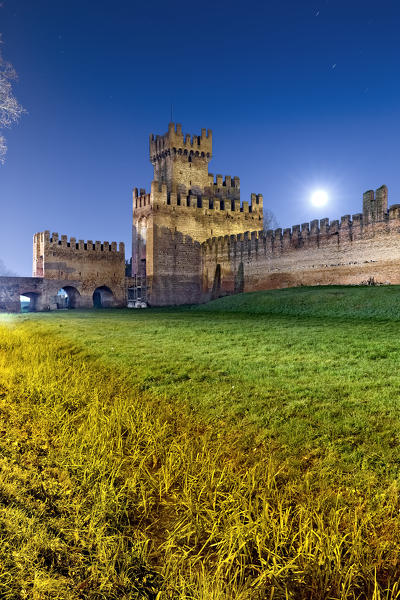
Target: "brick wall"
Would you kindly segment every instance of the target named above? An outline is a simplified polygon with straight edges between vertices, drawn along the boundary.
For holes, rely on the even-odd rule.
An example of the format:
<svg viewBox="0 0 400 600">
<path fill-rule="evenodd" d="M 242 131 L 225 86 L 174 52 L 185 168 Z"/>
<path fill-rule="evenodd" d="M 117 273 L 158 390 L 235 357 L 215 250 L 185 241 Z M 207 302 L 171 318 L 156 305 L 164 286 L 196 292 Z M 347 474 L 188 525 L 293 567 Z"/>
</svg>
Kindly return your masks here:
<svg viewBox="0 0 400 600">
<path fill-rule="evenodd" d="M 96 288 L 105 286 L 109 288 L 115 296 L 115 305 L 125 305 L 125 252 L 123 242 L 118 246 L 116 242 L 111 243 L 106 242 L 77 240 L 54 232 L 50 237 L 50 231 L 35 234 L 33 241 L 34 254 L 33 277 L 43 277 L 48 280 L 81 281 L 82 305 L 92 306 L 92 294 Z"/>
<path fill-rule="evenodd" d="M 372 278 L 379 283 L 400 284 L 400 207 L 396 205 L 391 207 L 381 221 L 372 222 L 361 215 L 345 216 L 339 221 L 330 222 L 326 219 L 283 230 L 279 229 L 265 233 L 261 231 L 237 236 L 214 238 L 202 244 L 203 301 L 211 298 L 215 292 L 216 272 L 220 281 L 218 296 L 239 291 L 253 291 L 302 285 L 363 284 Z"/>
</svg>

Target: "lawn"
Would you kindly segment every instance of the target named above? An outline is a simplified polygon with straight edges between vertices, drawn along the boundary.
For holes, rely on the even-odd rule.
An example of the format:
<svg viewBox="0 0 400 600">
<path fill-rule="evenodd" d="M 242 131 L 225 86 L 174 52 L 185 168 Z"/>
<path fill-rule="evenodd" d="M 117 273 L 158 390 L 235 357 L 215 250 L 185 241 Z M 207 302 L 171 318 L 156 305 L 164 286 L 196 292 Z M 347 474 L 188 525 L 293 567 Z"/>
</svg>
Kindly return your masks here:
<svg viewBox="0 0 400 600">
<path fill-rule="evenodd" d="M 400 529 L 398 487 L 400 464 L 400 369 L 400 287 L 306 288 L 244 294 L 192 308 L 63 312 L 0 317 L 0 413 L 2 469 L 0 479 L 1 515 L 0 596 L 6 598 L 117 598 L 292 599 L 400 598 Z"/>
</svg>

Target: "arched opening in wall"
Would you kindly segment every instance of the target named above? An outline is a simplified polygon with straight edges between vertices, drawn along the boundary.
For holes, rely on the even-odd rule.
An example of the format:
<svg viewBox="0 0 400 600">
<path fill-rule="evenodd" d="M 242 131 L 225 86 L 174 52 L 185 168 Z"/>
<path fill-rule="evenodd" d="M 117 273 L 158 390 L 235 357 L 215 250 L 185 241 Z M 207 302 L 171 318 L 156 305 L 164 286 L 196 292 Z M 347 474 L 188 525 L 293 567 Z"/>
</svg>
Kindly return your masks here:
<svg viewBox="0 0 400 600">
<path fill-rule="evenodd" d="M 22 313 L 31 312 L 35 312 L 37 309 L 37 305 L 39 294 L 32 292 L 25 292 L 20 295 L 20 309 Z"/>
<path fill-rule="evenodd" d="M 79 305 L 80 294 L 76 288 L 72 286 L 66 286 L 58 290 L 56 298 L 57 309 L 73 309 L 78 307 Z"/>
<path fill-rule="evenodd" d="M 94 308 L 109 308 L 113 306 L 115 301 L 114 296 L 111 290 L 106 286 L 101 286 L 96 288 L 93 294 L 93 304 Z"/>
<path fill-rule="evenodd" d="M 217 264 L 215 273 L 214 278 L 212 292 L 212 299 L 218 298 L 220 296 L 221 286 L 221 268 L 220 264 Z"/>
<path fill-rule="evenodd" d="M 244 266 L 242 261 L 239 265 L 238 270 L 235 276 L 234 294 L 235 293 L 240 293 L 244 292 Z"/>
</svg>

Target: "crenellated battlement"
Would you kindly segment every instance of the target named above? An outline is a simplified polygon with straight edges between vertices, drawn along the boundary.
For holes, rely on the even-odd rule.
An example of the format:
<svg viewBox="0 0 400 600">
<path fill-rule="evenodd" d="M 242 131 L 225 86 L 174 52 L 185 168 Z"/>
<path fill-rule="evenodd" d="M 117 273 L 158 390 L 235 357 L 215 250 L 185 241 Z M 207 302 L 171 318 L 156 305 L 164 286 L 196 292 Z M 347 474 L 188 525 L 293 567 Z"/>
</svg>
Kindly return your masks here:
<svg viewBox="0 0 400 600">
<path fill-rule="evenodd" d="M 356 241 L 360 239 L 373 237 L 377 232 L 386 233 L 393 231 L 400 232 L 400 204 L 393 204 L 385 213 L 381 214 L 381 220 L 371 220 L 371 214 L 360 213 L 342 216 L 339 220 L 330 220 L 326 218 L 296 225 L 284 229 L 249 231 L 242 233 L 213 237 L 203 242 L 202 247 L 204 253 L 219 250 L 223 252 L 229 245 L 235 252 L 239 244 L 243 246 L 243 251 L 257 250 L 262 247 L 267 254 L 274 254 L 306 248 L 315 248 L 349 242 Z"/>
<path fill-rule="evenodd" d="M 245 216 L 262 221 L 263 217 L 263 196 L 260 194 L 251 194 L 251 200 L 240 202 L 240 199 L 196 193 L 191 190 L 187 190 L 186 186 L 181 185 L 179 191 L 173 192 L 168 190 L 168 186 L 164 183 L 153 181 L 151 185 L 151 193 L 148 193 L 143 189 L 134 188 L 133 197 L 133 208 L 136 215 L 140 214 L 141 210 L 149 206 L 159 208 L 159 207 L 186 208 L 198 210 L 215 211 L 213 212 L 221 211 L 233 217 L 241 217 Z M 237 180 L 235 185 L 231 186 L 234 190 L 238 184 Z M 229 183 L 232 178 L 228 178 Z M 219 185 L 221 180 L 217 180 Z"/>
<path fill-rule="evenodd" d="M 228 294 L 306 285 L 363 285 L 371 281 L 387 284 L 400 284 L 399 262 L 400 258 L 400 203 L 387 207 L 387 187 L 383 186 L 377 190 L 366 192 L 363 197 L 363 212 L 331 220 L 327 218 L 299 224 L 283 229 L 250 231 L 228 235 L 210 237 L 201 244 L 202 301 Z"/>
<path fill-rule="evenodd" d="M 133 206 L 134 210 L 137 209 L 143 208 L 152 204 L 151 199 L 151 195 L 150 193 L 146 193 L 146 190 L 142 188 L 138 189 L 139 188 L 134 188 L 133 193 Z"/>
<path fill-rule="evenodd" d="M 221 188 L 231 188 L 240 189 L 240 178 L 236 176 L 233 177 L 229 175 L 222 176 L 221 174 L 217 174 L 214 179 L 214 174 L 209 173 L 209 183 L 210 187 Z"/>
<path fill-rule="evenodd" d="M 212 130 L 201 129 L 201 135 L 182 134 L 182 124 L 175 124 L 170 121 L 167 133 L 163 135 L 158 135 L 150 134 L 150 158 L 153 163 L 161 158 L 171 154 L 179 154 L 200 156 L 204 157 L 211 158 L 212 154 Z"/>
<path fill-rule="evenodd" d="M 34 234 L 34 246 L 37 244 L 43 245 L 46 249 L 59 249 L 68 250 L 72 252 L 80 251 L 87 252 L 111 252 L 125 255 L 125 247 L 123 242 L 120 242 L 118 247 L 117 242 L 100 241 L 84 240 L 78 240 L 74 237 L 67 238 L 69 237 L 66 235 L 60 235 L 56 232 L 53 232 L 50 236 L 50 230 Z"/>
</svg>

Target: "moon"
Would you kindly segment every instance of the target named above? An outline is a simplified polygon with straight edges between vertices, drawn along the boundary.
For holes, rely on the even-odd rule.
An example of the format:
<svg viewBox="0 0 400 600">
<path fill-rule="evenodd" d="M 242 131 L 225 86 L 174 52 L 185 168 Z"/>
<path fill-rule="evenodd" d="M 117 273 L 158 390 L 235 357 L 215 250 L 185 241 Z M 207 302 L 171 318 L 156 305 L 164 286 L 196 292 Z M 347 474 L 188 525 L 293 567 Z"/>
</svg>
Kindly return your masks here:
<svg viewBox="0 0 400 600">
<path fill-rule="evenodd" d="M 317 207 L 321 207 L 327 204 L 328 200 L 328 195 L 326 191 L 321 189 L 314 191 L 311 197 L 311 201 L 313 205 Z"/>
</svg>

